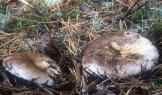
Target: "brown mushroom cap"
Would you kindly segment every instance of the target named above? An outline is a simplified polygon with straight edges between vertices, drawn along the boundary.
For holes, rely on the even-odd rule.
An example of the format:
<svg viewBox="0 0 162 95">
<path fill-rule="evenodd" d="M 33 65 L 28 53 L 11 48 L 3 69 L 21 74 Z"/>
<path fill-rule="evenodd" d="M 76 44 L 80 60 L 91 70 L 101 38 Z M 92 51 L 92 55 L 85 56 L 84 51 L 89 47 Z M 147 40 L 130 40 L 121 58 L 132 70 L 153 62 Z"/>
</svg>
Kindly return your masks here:
<svg viewBox="0 0 162 95">
<path fill-rule="evenodd" d="M 114 77 L 114 78 L 118 77 L 123 78 L 131 75 L 135 75 L 140 73 L 142 71 L 150 70 L 154 64 L 158 61 L 158 57 L 159 57 L 158 51 L 151 41 L 150 41 L 146 38 L 142 36 L 138 33 L 134 32 L 112 32 L 89 43 L 85 49 L 83 53 L 82 63 L 84 69 L 93 72 L 99 75 L 105 75 L 109 77 Z"/>
</svg>

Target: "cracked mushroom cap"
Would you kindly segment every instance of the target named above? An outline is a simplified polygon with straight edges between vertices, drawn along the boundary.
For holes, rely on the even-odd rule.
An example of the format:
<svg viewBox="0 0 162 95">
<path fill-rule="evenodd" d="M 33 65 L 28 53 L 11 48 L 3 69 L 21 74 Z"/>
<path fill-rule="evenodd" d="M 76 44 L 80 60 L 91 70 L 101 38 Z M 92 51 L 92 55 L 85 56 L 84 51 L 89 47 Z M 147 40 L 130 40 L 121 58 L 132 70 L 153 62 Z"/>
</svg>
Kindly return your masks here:
<svg viewBox="0 0 162 95">
<path fill-rule="evenodd" d="M 2 63 L 4 68 L 10 73 L 20 78 L 30 81 L 32 81 L 39 84 L 45 84 L 51 86 L 55 83 L 54 82 L 53 77 L 58 77 L 61 73 L 60 67 L 57 65 L 55 61 L 46 56 L 42 54 L 38 53 L 24 52 L 26 53 L 17 53 L 9 56 L 3 59 L 3 63 Z"/>
<path fill-rule="evenodd" d="M 158 62 L 159 54 L 157 49 L 152 43 L 150 40 L 142 36 L 138 33 L 134 32 L 113 32 L 99 38 L 95 40 L 90 42 L 85 49 L 83 53 L 82 64 L 84 69 L 89 72 L 92 73 L 92 72 L 98 75 L 102 75 L 106 76 L 110 78 L 124 78 L 130 76 L 139 74 L 142 72 L 149 70 Z"/>
</svg>

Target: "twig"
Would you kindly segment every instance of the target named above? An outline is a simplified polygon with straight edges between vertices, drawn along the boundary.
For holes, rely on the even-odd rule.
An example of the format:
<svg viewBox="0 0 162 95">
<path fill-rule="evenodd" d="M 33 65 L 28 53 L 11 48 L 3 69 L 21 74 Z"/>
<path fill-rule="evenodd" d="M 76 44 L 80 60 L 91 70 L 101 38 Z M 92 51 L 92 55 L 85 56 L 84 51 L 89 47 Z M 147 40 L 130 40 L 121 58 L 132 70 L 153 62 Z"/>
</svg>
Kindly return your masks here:
<svg viewBox="0 0 162 95">
<path fill-rule="evenodd" d="M 132 87 L 128 89 L 125 95 L 130 95 L 128 94 L 132 91 L 133 87 Z"/>
<path fill-rule="evenodd" d="M 120 19 L 124 20 L 125 19 L 135 12 L 141 8 L 149 2 L 149 0 L 146 1 L 142 4 L 133 10 L 133 8 L 134 8 L 137 3 L 138 5 L 138 2 L 134 3 L 135 4 L 131 6 L 133 7 L 130 7 L 124 16 L 120 16 L 116 19 Z M 139 0 L 137 0 L 137 1 L 138 1 Z"/>
<path fill-rule="evenodd" d="M 54 95 L 54 93 L 52 92 L 44 86 L 39 84 L 37 84 L 39 88 L 40 88 L 46 92 L 50 95 Z"/>
<path fill-rule="evenodd" d="M 18 38 L 14 38 L 10 40 L 1 45 L 0 44 L 0 48 L 1 48 L 12 42 Z"/>
<path fill-rule="evenodd" d="M 129 8 L 124 16 L 125 17 L 126 17 L 130 14 L 134 7 L 138 4 L 140 0 L 138 0 Z"/>
<path fill-rule="evenodd" d="M 146 1 L 138 7 L 136 9 L 132 10 L 133 11 L 129 14 L 133 14 L 133 13 L 141 8 L 149 2 L 149 0 Z"/>
</svg>

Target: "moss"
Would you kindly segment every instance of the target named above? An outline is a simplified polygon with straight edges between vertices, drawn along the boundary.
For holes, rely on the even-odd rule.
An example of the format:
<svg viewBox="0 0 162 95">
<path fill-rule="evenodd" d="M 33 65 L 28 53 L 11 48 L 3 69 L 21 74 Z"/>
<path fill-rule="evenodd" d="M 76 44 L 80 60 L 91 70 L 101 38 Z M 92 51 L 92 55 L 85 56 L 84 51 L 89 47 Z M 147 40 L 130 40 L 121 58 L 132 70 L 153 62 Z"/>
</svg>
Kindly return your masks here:
<svg viewBox="0 0 162 95">
<path fill-rule="evenodd" d="M 159 21 L 159 22 L 155 24 L 152 26 L 153 30 L 153 31 L 162 32 L 162 21 Z"/>
<path fill-rule="evenodd" d="M 145 10 L 144 9 L 140 9 L 133 14 L 132 15 L 132 20 L 134 20 L 136 22 L 142 21 L 140 20 L 146 16 Z"/>
<path fill-rule="evenodd" d="M 153 82 L 152 80 L 152 85 L 154 89 L 162 88 L 162 80 L 154 80 Z"/>
<path fill-rule="evenodd" d="M 45 23 L 50 21 L 50 20 L 48 16 L 43 16 L 37 17 L 33 16 L 31 17 L 16 17 L 12 22 L 8 23 L 7 28 L 4 30 L 11 32 L 19 31 L 23 29 L 26 29 L 30 27 L 35 27 L 40 25 L 41 24 L 47 24 Z"/>
</svg>

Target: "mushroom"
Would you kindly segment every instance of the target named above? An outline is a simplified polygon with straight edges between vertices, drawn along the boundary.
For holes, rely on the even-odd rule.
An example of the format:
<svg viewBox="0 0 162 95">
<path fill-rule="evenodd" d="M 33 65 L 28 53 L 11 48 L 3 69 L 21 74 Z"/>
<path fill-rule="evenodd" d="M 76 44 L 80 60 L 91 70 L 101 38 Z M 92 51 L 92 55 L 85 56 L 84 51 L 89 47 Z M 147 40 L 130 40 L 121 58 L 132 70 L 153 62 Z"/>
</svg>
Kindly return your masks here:
<svg viewBox="0 0 162 95">
<path fill-rule="evenodd" d="M 84 69 L 85 70 L 90 73 L 92 73 L 92 72 L 100 76 L 101 75 L 106 76 L 110 78 L 125 78 L 130 76 L 137 75 L 141 73 L 152 69 L 153 66 L 158 62 L 159 54 L 157 49 L 148 38 L 144 37 L 138 33 L 136 32 L 110 32 L 112 33 L 108 33 L 108 35 L 105 35 L 96 39 L 96 40 L 90 42 L 87 46 L 83 52 L 82 64 Z"/>
<path fill-rule="evenodd" d="M 57 65 L 55 61 L 43 54 L 39 53 L 24 52 L 22 53 L 16 53 L 6 57 L 6 58 L 3 59 L 3 63 L 2 63 L 4 68 L 10 73 L 20 78 L 30 81 L 32 81 L 38 84 L 45 84 L 49 86 L 52 86 L 54 84 L 54 80 L 53 79 L 58 77 L 61 73 L 60 67 Z"/>
</svg>

